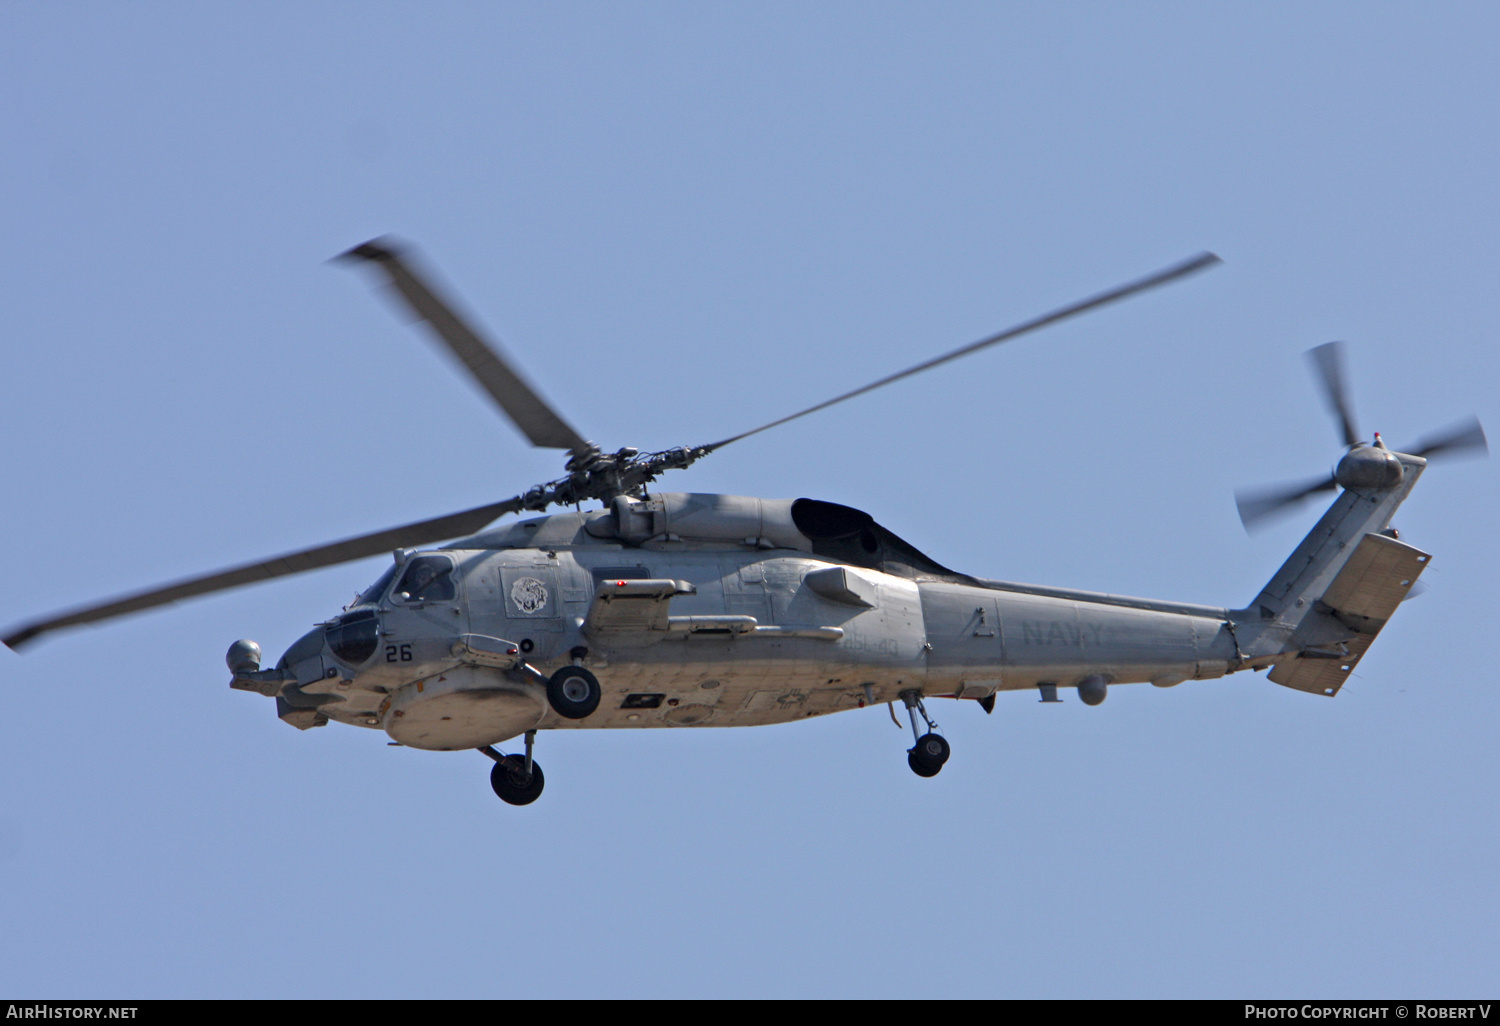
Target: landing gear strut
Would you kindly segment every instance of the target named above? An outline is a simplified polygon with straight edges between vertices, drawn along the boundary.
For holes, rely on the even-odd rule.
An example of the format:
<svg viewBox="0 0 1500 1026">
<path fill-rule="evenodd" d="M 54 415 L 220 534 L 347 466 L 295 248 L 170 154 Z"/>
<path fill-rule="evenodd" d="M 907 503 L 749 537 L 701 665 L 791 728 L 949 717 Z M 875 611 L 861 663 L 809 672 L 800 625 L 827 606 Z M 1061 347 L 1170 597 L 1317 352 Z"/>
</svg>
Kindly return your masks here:
<svg viewBox="0 0 1500 1026">
<path fill-rule="evenodd" d="M 921 693 L 915 690 L 908 690 L 900 693 L 900 697 L 908 712 L 915 741 L 913 748 L 908 751 L 908 763 L 913 772 L 922 777 L 932 777 L 938 774 L 951 754 L 950 746 L 942 736 L 936 733 L 937 725 L 928 716 L 923 705 Z M 920 733 L 916 719 L 919 713 L 927 728 L 927 733 Z"/>
<path fill-rule="evenodd" d="M 545 778 L 540 766 L 533 760 L 533 746 L 536 732 L 532 730 L 525 733 L 525 755 L 503 755 L 491 746 L 478 749 L 496 762 L 489 776 L 492 788 L 500 799 L 511 805 L 526 805 L 535 801 L 542 793 Z"/>
</svg>

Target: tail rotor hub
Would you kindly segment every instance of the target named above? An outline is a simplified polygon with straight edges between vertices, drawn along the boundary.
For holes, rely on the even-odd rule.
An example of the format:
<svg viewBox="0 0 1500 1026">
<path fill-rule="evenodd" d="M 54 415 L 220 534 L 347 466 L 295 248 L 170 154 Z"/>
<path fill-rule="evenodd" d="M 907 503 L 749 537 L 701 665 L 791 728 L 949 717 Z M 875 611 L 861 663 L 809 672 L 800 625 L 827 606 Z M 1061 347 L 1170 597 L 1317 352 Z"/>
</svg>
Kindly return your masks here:
<svg viewBox="0 0 1500 1026">
<path fill-rule="evenodd" d="M 1334 479 L 1344 489 L 1358 490 L 1389 489 L 1398 486 L 1403 479 L 1403 466 L 1398 458 L 1382 445 L 1359 445 L 1346 454 L 1339 462 L 1335 470 Z"/>
</svg>

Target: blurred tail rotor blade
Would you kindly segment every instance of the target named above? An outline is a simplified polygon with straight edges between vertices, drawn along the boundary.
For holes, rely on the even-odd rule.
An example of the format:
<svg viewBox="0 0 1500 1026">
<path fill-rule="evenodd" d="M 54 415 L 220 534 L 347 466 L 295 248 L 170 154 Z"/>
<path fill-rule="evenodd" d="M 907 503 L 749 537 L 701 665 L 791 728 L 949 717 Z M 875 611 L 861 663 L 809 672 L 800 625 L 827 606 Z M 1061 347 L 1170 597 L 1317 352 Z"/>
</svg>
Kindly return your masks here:
<svg viewBox="0 0 1500 1026">
<path fill-rule="evenodd" d="M 521 497 L 502 502 L 380 531 L 185 580 L 124 596 L 101 604 L 75 609 L 13 628 L 0 641 L 16 651 L 44 633 L 66 627 L 95 622 L 205 594 L 390 552 L 397 548 L 414 547 L 475 533 L 502 515 L 523 509 Z"/>
<path fill-rule="evenodd" d="M 1350 406 L 1344 368 L 1344 343 L 1335 341 L 1310 349 L 1307 354 L 1317 372 L 1324 391 L 1325 401 L 1339 422 L 1346 447 L 1354 447 L 1360 440 Z"/>
<path fill-rule="evenodd" d="M 579 454 L 589 451 L 589 445 L 498 352 L 496 346 L 482 337 L 430 283 L 431 272 L 419 271 L 417 263 L 401 244 L 387 236 L 354 247 L 336 259 L 369 261 L 383 268 L 393 288 L 492 398 L 535 447 L 567 449 Z"/>
<path fill-rule="evenodd" d="M 1402 600 L 1402 602 L 1408 601 L 1418 597 L 1427 592 L 1429 585 L 1423 580 L 1419 579 L 1413 583 Z"/>
<path fill-rule="evenodd" d="M 1240 517 L 1247 531 L 1252 531 L 1280 513 L 1289 510 L 1317 493 L 1337 489 L 1337 482 L 1330 476 L 1298 484 L 1276 486 L 1269 488 L 1240 490 L 1236 492 L 1236 502 Z"/>
<path fill-rule="evenodd" d="M 1410 454 L 1430 459 L 1469 455 L 1479 456 L 1488 455 L 1487 441 L 1482 426 L 1477 417 L 1471 417 L 1419 441 Z"/>
</svg>

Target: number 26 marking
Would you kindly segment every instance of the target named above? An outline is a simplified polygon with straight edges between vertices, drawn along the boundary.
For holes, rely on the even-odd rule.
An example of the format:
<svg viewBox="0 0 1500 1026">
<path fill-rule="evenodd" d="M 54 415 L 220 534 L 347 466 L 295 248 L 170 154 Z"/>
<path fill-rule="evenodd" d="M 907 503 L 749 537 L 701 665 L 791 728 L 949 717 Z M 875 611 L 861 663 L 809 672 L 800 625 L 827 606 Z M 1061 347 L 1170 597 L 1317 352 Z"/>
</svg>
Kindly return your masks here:
<svg viewBox="0 0 1500 1026">
<path fill-rule="evenodd" d="M 397 645 L 387 645 L 385 651 L 385 656 L 386 662 L 409 662 L 413 660 L 410 643 Z"/>
</svg>

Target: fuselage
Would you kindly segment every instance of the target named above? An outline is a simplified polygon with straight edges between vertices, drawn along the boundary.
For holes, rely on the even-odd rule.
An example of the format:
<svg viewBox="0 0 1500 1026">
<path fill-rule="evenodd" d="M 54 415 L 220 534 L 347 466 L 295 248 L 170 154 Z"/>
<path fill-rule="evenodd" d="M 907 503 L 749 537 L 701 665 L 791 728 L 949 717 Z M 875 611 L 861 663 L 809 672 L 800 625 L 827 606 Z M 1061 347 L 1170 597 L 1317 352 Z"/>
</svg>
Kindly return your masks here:
<svg viewBox="0 0 1500 1026">
<path fill-rule="evenodd" d="M 1224 611 L 979 581 L 941 567 L 858 511 L 828 503 L 703 495 L 654 495 L 645 500 L 620 500 L 613 509 L 538 517 L 431 552 L 400 555 L 398 564 L 341 616 L 303 637 L 281 660 L 299 683 L 283 699 L 283 716 L 302 727 L 331 720 L 385 729 L 403 743 L 438 749 L 478 747 L 530 729 L 574 727 L 737 726 L 777 723 L 895 699 L 903 691 L 983 700 L 997 692 L 1099 679 L 1106 683 L 1152 682 L 1162 686 L 1227 673 L 1236 653 Z M 542 675 L 573 662 L 593 670 L 604 689 L 598 710 L 583 720 L 566 720 L 549 709 L 534 680 L 475 657 L 465 638 L 508 652 Z M 679 586 L 657 628 L 589 621 L 597 591 L 631 580 L 674 580 Z"/>
</svg>

